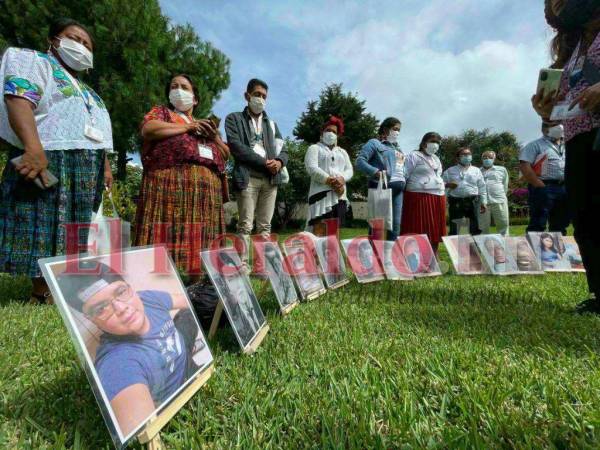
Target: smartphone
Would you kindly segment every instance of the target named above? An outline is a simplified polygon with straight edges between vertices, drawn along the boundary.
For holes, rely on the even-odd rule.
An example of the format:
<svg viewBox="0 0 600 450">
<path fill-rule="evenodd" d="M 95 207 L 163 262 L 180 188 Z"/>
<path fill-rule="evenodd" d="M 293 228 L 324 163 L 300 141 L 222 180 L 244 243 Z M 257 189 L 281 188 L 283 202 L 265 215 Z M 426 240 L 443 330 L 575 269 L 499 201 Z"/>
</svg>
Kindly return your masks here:
<svg viewBox="0 0 600 450">
<path fill-rule="evenodd" d="M 47 179 L 48 183 L 45 187 L 39 174 L 33 181 L 34 184 L 41 189 L 47 189 L 57 184 L 59 180 L 53 175 L 50 171 L 46 170 Z M 15 166 L 20 163 L 22 159 L 22 155 L 17 157 L 10 160 L 11 163 Z"/>
<path fill-rule="evenodd" d="M 559 69 L 549 69 L 545 68 L 540 70 L 538 80 L 537 88 L 536 92 L 539 93 L 543 89 L 545 93 L 553 91 L 558 91 L 560 85 L 560 81 L 562 76 L 563 70 Z"/>
</svg>

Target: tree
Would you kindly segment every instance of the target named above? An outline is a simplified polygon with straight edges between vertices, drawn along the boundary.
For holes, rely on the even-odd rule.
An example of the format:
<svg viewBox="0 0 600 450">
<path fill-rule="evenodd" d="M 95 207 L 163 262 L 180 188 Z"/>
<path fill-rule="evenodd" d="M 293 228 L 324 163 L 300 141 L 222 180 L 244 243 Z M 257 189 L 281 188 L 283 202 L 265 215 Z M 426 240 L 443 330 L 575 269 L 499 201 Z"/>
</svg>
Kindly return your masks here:
<svg viewBox="0 0 600 450">
<path fill-rule="evenodd" d="M 312 100 L 308 102 L 306 111 L 302 113 L 293 132 L 294 136 L 308 145 L 319 142 L 320 138 L 321 128 L 332 114 L 343 119 L 345 126 L 345 133 L 338 141 L 339 145 L 347 151 L 353 163 L 362 145 L 377 135 L 378 121 L 376 117 L 366 111 L 365 101 L 358 98 L 356 94 L 343 92 L 341 84 L 326 85 L 320 94 L 318 100 Z M 366 195 L 367 180 L 365 176 L 355 171 L 355 175 L 348 186 L 349 193 Z"/>
<path fill-rule="evenodd" d="M 518 157 L 520 149 L 520 145 L 515 135 L 508 131 L 496 133 L 488 129 L 479 130 L 469 129 L 457 136 L 445 136 L 442 141 L 440 156 L 444 169 L 456 164 L 456 153 L 460 147 L 469 147 L 473 154 L 473 164 L 481 166 L 481 156 L 484 151 L 491 150 L 496 153 L 498 162 L 506 167 L 509 173 L 512 186 L 516 184 L 519 174 L 519 162 Z"/>
<path fill-rule="evenodd" d="M 157 0 L 132 0 L 125 2 L 113 0 L 96 1 L 92 0 L 42 0 L 34 2 L 26 0 L 14 0 L 9 8 L 5 8 L 0 18 L 0 45 L 26 47 L 44 50 L 49 46 L 46 37 L 49 23 L 52 17 L 66 16 L 79 21 L 89 28 L 95 38 L 94 60 L 95 68 L 84 78 L 101 96 L 108 108 L 112 119 L 114 147 L 118 154 L 117 175 L 122 179 L 126 174 L 127 153 L 138 149 L 138 127 L 143 115 L 153 104 L 164 103 L 164 85 L 170 73 L 183 72 L 191 76 L 198 84 L 200 91 L 200 102 L 197 113 L 207 115 L 220 93 L 229 86 L 229 61 L 226 56 L 207 42 L 201 41 L 190 25 L 180 26 L 171 26 L 167 17 L 163 15 Z"/>
<path fill-rule="evenodd" d="M 319 142 L 321 129 L 323 125 L 332 114 L 343 119 L 345 126 L 345 134 L 339 140 L 339 145 L 346 149 L 353 160 L 362 145 L 370 139 L 376 136 L 378 121 L 374 115 L 366 112 L 365 101 L 359 99 L 355 94 L 342 92 L 342 84 L 332 84 L 326 86 L 321 92 L 317 101 L 312 100 L 307 103 L 307 109 L 300 117 L 293 132 L 294 136 L 307 144 L 312 144 Z"/>
</svg>

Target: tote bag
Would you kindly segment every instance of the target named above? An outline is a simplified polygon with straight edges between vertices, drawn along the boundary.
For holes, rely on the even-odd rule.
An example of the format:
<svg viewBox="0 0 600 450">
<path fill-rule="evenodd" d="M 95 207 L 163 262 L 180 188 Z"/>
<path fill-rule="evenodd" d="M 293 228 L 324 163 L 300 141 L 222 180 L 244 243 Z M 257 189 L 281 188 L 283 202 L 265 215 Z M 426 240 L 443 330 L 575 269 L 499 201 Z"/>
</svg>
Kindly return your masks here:
<svg viewBox="0 0 600 450">
<path fill-rule="evenodd" d="M 378 184 L 376 188 L 372 188 L 368 190 L 368 219 L 383 219 L 385 228 L 387 230 L 391 230 L 393 225 L 392 198 L 392 190 L 387 188 L 387 179 L 384 173 L 380 172 Z"/>
<path fill-rule="evenodd" d="M 95 243 L 96 249 L 89 252 L 99 255 L 117 252 L 123 249 L 130 247 L 130 230 L 131 226 L 129 222 L 123 221 L 118 216 L 111 193 L 110 192 L 107 196 L 112 206 L 114 217 L 105 216 L 103 209 L 104 197 L 97 212 L 92 215 L 91 227 L 88 236 L 88 247 L 92 250 Z"/>
</svg>

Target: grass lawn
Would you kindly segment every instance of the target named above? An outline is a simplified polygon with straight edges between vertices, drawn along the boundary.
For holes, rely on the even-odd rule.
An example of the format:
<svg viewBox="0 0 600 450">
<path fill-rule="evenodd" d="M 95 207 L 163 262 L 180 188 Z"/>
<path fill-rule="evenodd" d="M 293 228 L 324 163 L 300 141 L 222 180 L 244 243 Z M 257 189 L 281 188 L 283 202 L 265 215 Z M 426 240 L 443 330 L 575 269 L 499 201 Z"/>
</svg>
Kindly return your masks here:
<svg viewBox="0 0 600 450">
<path fill-rule="evenodd" d="M 582 274 L 548 274 L 544 276 L 498 277 L 459 277 L 452 275 L 409 282 L 384 282 L 360 286 L 356 282 L 298 307 L 286 318 L 279 317 L 276 301 L 271 293 L 260 300 L 272 330 L 253 357 L 240 355 L 232 333 L 225 330 L 211 344 L 217 365 L 214 376 L 165 429 L 161 436 L 169 448 L 315 448 L 600 448 L 600 317 L 574 315 L 571 308 L 588 294 Z M 29 293 L 28 280 L 1 276 L 0 282 L 2 321 L 0 332 L 0 448 L 110 448 L 112 444 L 56 307 L 23 305 Z M 357 230 L 344 230 L 343 237 L 357 234 Z"/>
</svg>

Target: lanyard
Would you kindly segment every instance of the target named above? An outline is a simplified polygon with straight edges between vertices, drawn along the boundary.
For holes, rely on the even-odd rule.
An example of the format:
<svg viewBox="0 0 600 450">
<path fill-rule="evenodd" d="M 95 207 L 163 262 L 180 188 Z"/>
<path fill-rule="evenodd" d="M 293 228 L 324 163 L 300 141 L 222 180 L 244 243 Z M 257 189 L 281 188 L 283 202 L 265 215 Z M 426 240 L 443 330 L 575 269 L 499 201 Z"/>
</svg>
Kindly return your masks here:
<svg viewBox="0 0 600 450">
<path fill-rule="evenodd" d="M 79 81 L 74 77 L 65 69 L 63 71 L 77 91 L 78 91 L 83 101 L 87 111 L 93 122 L 92 111 L 91 97 L 88 93 L 86 89 L 85 93 L 81 88 Z"/>
<path fill-rule="evenodd" d="M 177 115 L 178 115 L 188 124 L 192 122 L 192 120 L 185 114 L 179 111 L 175 111 Z"/>
<path fill-rule="evenodd" d="M 254 117 L 250 117 L 250 121 L 253 129 L 257 138 L 259 136 L 262 134 L 262 114 L 256 119 L 256 123 Z"/>
</svg>

